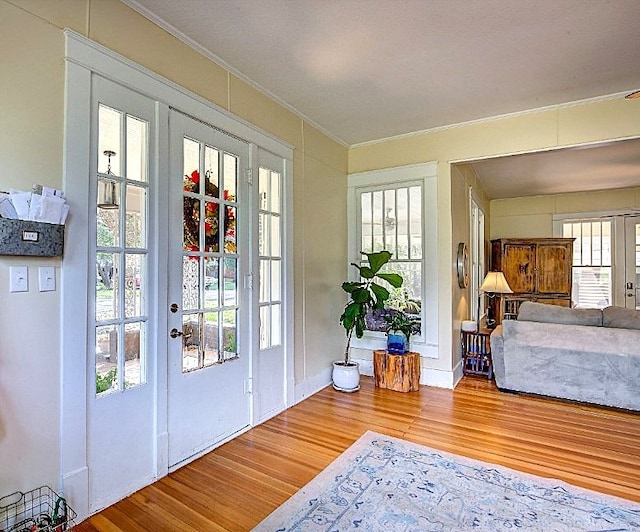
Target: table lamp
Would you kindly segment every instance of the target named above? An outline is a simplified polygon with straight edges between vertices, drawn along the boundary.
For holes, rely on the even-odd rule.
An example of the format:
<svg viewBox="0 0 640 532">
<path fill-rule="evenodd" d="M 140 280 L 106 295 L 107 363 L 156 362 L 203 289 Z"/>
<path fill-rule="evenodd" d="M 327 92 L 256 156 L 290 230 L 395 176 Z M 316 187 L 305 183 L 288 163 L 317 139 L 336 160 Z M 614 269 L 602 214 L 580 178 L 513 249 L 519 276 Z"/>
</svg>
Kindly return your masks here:
<svg viewBox="0 0 640 532">
<path fill-rule="evenodd" d="M 506 280 L 503 273 L 499 271 L 489 271 L 486 275 L 482 284 L 479 289 L 478 310 L 478 321 L 480 318 L 479 313 L 480 301 L 480 293 L 486 293 L 489 299 L 496 297 L 496 296 L 500 297 L 499 314 L 501 313 L 502 294 L 513 293 Z M 491 303 L 487 307 L 487 312 L 486 323 L 487 327 L 491 329 L 495 327 L 496 323 L 496 318 L 491 316 Z"/>
</svg>

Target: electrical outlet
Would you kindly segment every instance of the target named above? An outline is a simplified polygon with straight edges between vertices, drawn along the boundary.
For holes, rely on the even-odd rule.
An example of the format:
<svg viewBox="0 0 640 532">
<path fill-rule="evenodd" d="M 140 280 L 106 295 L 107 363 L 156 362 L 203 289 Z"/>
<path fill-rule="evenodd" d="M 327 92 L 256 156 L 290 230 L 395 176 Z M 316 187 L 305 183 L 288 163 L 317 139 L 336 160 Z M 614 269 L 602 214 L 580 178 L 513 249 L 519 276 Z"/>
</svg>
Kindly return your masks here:
<svg viewBox="0 0 640 532">
<path fill-rule="evenodd" d="M 55 267 L 39 267 L 39 288 L 40 292 L 49 291 L 55 291 Z"/>
<path fill-rule="evenodd" d="M 10 267 L 10 292 L 28 292 L 28 266 L 16 266 L 14 267 Z"/>
</svg>

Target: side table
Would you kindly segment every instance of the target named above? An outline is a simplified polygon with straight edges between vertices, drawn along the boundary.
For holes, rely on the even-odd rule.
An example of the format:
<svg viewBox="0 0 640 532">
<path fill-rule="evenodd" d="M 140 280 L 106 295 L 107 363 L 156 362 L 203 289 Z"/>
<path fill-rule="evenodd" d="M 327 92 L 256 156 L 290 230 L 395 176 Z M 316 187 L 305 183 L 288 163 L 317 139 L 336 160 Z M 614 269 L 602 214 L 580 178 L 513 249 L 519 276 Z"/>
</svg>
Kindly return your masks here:
<svg viewBox="0 0 640 532">
<path fill-rule="evenodd" d="M 373 354 L 374 376 L 374 381 L 376 387 L 389 389 L 402 392 L 418 391 L 420 380 L 420 365 L 421 363 L 420 354 L 416 352 L 410 352 L 403 354 L 390 354 L 385 350 L 375 350 Z"/>
<path fill-rule="evenodd" d="M 463 371 L 463 375 L 476 375 L 485 376 L 490 380 L 493 375 L 490 340 L 490 336 L 493 331 L 489 329 L 481 329 L 477 332 L 471 332 L 461 331 L 461 340 Z"/>
</svg>

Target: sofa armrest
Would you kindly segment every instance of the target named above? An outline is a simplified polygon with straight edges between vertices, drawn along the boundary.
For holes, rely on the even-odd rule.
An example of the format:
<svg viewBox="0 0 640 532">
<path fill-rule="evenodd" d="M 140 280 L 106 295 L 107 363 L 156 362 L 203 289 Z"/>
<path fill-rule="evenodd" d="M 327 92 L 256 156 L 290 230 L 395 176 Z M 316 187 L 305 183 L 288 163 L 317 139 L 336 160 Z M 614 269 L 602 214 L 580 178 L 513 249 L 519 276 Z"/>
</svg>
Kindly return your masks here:
<svg viewBox="0 0 640 532">
<path fill-rule="evenodd" d="M 505 381 L 504 349 L 503 325 L 498 325 L 491 334 L 490 338 L 493 369 L 494 377 L 498 388 L 503 388 Z"/>
</svg>

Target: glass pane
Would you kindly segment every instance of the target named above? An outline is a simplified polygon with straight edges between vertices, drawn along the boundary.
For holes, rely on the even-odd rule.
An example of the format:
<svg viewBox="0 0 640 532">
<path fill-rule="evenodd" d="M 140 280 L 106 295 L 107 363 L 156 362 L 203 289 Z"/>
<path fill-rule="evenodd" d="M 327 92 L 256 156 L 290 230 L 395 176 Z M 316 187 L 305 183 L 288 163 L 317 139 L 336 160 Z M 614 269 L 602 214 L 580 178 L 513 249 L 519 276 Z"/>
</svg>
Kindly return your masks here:
<svg viewBox="0 0 640 532">
<path fill-rule="evenodd" d="M 236 207 L 225 206 L 225 211 L 226 212 L 225 221 L 224 251 L 227 253 L 237 253 L 236 236 Z"/>
<path fill-rule="evenodd" d="M 96 327 L 96 394 L 108 393 L 117 390 L 117 364 L 118 352 L 117 329 L 115 325 Z"/>
<path fill-rule="evenodd" d="M 603 308 L 609 305 L 612 300 L 611 293 L 611 267 L 573 267 L 572 292 L 572 306 L 579 308 Z"/>
<path fill-rule="evenodd" d="M 272 212 L 279 213 L 280 211 L 280 191 L 281 177 L 279 173 L 275 172 L 271 172 L 271 194 L 270 209 Z"/>
<path fill-rule="evenodd" d="M 97 274 L 96 285 L 96 321 L 104 321 L 118 318 L 118 297 L 117 272 L 119 261 L 119 255 L 110 253 L 97 253 L 96 260 L 96 270 Z"/>
<path fill-rule="evenodd" d="M 209 312 L 204 315 L 204 356 L 203 363 L 205 367 L 213 365 L 219 361 L 218 352 L 219 354 L 219 322 L 219 312 Z"/>
<path fill-rule="evenodd" d="M 409 314 L 420 314 L 422 291 L 422 264 L 419 262 L 394 262 L 383 270 L 397 273 L 403 277 L 403 285 L 398 290 L 387 285 L 391 295 L 390 299 L 386 302 L 388 307 L 403 311 Z"/>
<path fill-rule="evenodd" d="M 199 233 L 200 205 L 200 201 L 197 199 L 189 197 L 183 197 L 183 218 L 184 240 L 183 249 L 189 251 L 199 251 L 199 244 L 200 240 Z"/>
<path fill-rule="evenodd" d="M 212 202 L 205 202 L 205 225 L 204 229 L 205 233 L 205 252 L 219 252 L 219 204 Z"/>
<path fill-rule="evenodd" d="M 183 309 L 188 310 L 200 309 L 199 289 L 200 285 L 200 274 L 199 261 L 198 257 L 185 256 L 183 259 Z"/>
<path fill-rule="evenodd" d="M 98 247 L 114 247 L 119 246 L 120 216 L 120 211 L 117 207 L 114 209 L 97 208 L 97 228 L 96 241 Z"/>
<path fill-rule="evenodd" d="M 268 224 L 270 216 L 271 215 L 259 213 L 258 228 L 258 252 L 260 256 L 267 256 L 267 241 L 268 235 L 266 231 L 268 227 Z"/>
<path fill-rule="evenodd" d="M 371 193 L 367 192 L 361 194 L 361 250 L 366 253 L 372 252 L 372 237 L 373 233 L 372 218 L 372 197 Z"/>
<path fill-rule="evenodd" d="M 269 180 L 270 172 L 268 169 L 260 167 L 259 170 L 259 210 L 269 210 L 269 201 L 268 192 L 270 188 L 269 185 Z"/>
<path fill-rule="evenodd" d="M 423 225 L 422 216 L 422 190 L 420 186 L 414 186 L 409 188 L 409 223 L 411 246 L 409 257 L 412 259 L 422 259 L 422 229 Z"/>
<path fill-rule="evenodd" d="M 126 229 L 125 234 L 126 242 L 126 246 L 132 248 L 146 248 L 146 197 L 147 189 L 140 187 L 127 185 L 126 190 Z"/>
<path fill-rule="evenodd" d="M 582 225 L 582 264 L 587 265 L 592 264 L 592 258 L 591 223 L 585 221 Z"/>
<path fill-rule="evenodd" d="M 281 253 L 281 249 L 280 245 L 281 241 L 280 236 L 280 217 L 275 215 L 271 217 L 271 257 L 280 257 Z"/>
<path fill-rule="evenodd" d="M 212 308 L 220 306 L 219 299 L 219 273 L 218 258 L 205 258 L 204 266 L 205 268 L 205 284 L 204 288 L 205 308 Z"/>
<path fill-rule="evenodd" d="M 145 312 L 144 297 L 145 292 L 144 288 L 144 268 L 145 256 L 140 254 L 127 254 L 125 257 L 125 288 L 124 292 L 125 304 L 125 318 L 144 316 Z"/>
<path fill-rule="evenodd" d="M 183 187 L 185 191 L 199 193 L 200 191 L 200 143 L 184 137 L 183 147 L 184 167 Z"/>
<path fill-rule="evenodd" d="M 237 157 L 231 154 L 225 153 L 223 157 L 223 163 L 224 175 L 223 179 L 224 187 L 224 199 L 231 201 L 235 201 L 236 195 L 236 186 L 238 166 Z"/>
<path fill-rule="evenodd" d="M 270 306 L 264 306 L 260 308 L 260 331 L 259 335 L 260 345 L 260 349 L 265 349 L 269 347 L 270 327 Z"/>
<path fill-rule="evenodd" d="M 270 286 L 270 267 L 269 269 L 270 259 L 260 259 L 260 288 L 259 303 L 265 303 L 269 302 Z"/>
<path fill-rule="evenodd" d="M 597 266 L 602 265 L 602 249 L 601 226 L 601 222 L 592 222 L 592 265 Z"/>
<path fill-rule="evenodd" d="M 271 306 L 271 346 L 276 346 L 281 344 L 281 305 L 276 304 Z"/>
<path fill-rule="evenodd" d="M 125 325 L 125 358 L 124 381 L 125 389 L 139 385 L 146 382 L 144 363 L 144 358 L 141 347 L 145 345 L 144 336 L 144 323 L 138 322 L 136 323 L 129 323 Z"/>
<path fill-rule="evenodd" d="M 205 146 L 204 166 L 205 174 L 205 194 L 215 198 L 219 198 L 219 151 L 216 149 L 209 146 Z"/>
<path fill-rule="evenodd" d="M 397 211 L 396 216 L 397 234 L 404 237 L 409 234 L 409 224 L 408 201 L 408 188 L 401 188 L 397 190 Z M 410 254 L 408 247 L 399 246 L 395 254 L 394 258 L 409 258 Z M 405 239 L 404 242 L 408 242 Z M 390 249 L 388 250 L 393 252 L 394 252 Z"/>
<path fill-rule="evenodd" d="M 223 345 L 224 359 L 226 360 L 237 356 L 237 334 L 236 327 L 237 319 L 237 310 L 228 310 L 223 312 Z"/>
<path fill-rule="evenodd" d="M 237 291 L 237 260 L 230 258 L 224 258 L 224 306 L 234 306 L 238 304 Z"/>
<path fill-rule="evenodd" d="M 602 224 L 602 264 L 605 266 L 612 266 L 611 251 L 611 221 L 603 221 Z"/>
<path fill-rule="evenodd" d="M 198 314 L 183 314 L 182 341 L 183 345 L 182 356 L 182 371 L 186 372 L 199 368 L 200 331 Z"/>
<path fill-rule="evenodd" d="M 146 182 L 148 174 L 147 163 L 148 159 L 147 150 L 147 122 L 131 116 L 126 116 L 127 132 L 126 175 L 128 179 Z"/>
<path fill-rule="evenodd" d="M 281 300 L 281 262 L 277 260 L 271 262 L 271 301 L 277 301 Z"/>
<path fill-rule="evenodd" d="M 120 112 L 100 104 L 98 111 L 98 172 L 104 174 L 110 173 L 116 175 L 121 176 L 121 162 L 120 155 L 122 151 L 121 146 L 121 135 L 123 119 L 123 114 Z M 109 165 L 109 156 L 104 152 L 112 152 Z"/>
<path fill-rule="evenodd" d="M 372 194 L 372 219 L 373 241 L 373 252 L 381 251 L 384 249 L 383 230 L 384 219 L 383 204 L 383 192 L 377 191 Z"/>
</svg>

